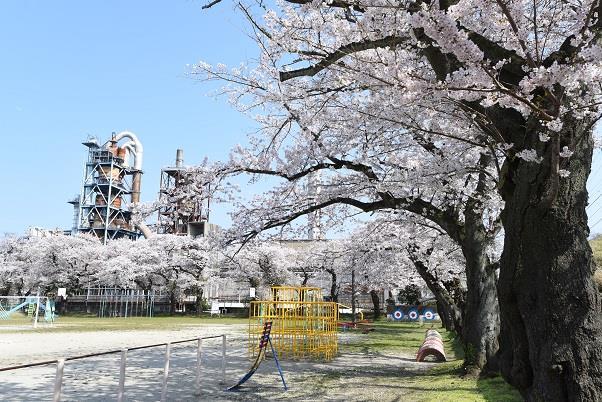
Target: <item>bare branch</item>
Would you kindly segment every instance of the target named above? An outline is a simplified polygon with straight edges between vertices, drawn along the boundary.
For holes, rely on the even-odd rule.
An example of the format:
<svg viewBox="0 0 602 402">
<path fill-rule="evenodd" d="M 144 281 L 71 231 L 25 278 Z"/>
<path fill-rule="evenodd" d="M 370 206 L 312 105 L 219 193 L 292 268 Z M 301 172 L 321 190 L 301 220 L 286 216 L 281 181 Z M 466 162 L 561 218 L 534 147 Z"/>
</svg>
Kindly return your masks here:
<svg viewBox="0 0 602 402">
<path fill-rule="evenodd" d="M 203 9 L 208 9 L 217 4 L 221 2 L 223 0 L 214 0 L 209 3 L 208 3 L 201 7 Z"/>
<path fill-rule="evenodd" d="M 342 46 L 313 66 L 290 71 L 282 71 L 279 73 L 280 77 L 280 81 L 284 82 L 290 79 L 302 76 L 313 76 L 330 66 L 334 64 L 339 60 L 348 55 L 362 51 L 372 49 L 388 47 L 395 47 L 406 42 L 409 39 L 396 36 L 388 36 L 381 39 L 371 40 L 366 40 L 355 42 Z"/>
</svg>

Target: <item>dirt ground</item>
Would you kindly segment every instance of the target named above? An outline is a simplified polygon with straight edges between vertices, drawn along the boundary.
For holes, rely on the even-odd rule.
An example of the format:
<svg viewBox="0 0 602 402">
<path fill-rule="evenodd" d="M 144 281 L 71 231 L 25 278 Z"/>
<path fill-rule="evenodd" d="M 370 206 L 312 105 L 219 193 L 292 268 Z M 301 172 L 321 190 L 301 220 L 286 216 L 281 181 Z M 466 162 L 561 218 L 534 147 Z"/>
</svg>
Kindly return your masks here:
<svg viewBox="0 0 602 402">
<path fill-rule="evenodd" d="M 285 393 L 273 360 L 265 360 L 253 378 L 237 392 L 224 392 L 225 388 L 237 382 L 250 366 L 246 348 L 246 325 L 219 325 L 211 324 L 180 327 L 173 330 L 96 331 L 92 328 L 84 332 L 48 332 L 0 333 L 0 367 L 135 346 L 175 341 L 200 336 L 227 334 L 227 359 L 226 380 L 221 379 L 221 339 L 204 341 L 202 364 L 202 386 L 199 391 L 195 385 L 196 344 L 192 343 L 173 346 L 170 366 L 167 399 L 171 401 L 206 401 L 319 400 L 386 401 L 399 400 L 399 384 L 391 384 L 390 378 L 412 376 L 430 368 L 431 364 L 416 364 L 411 356 L 383 353 L 371 354 L 367 352 L 343 353 L 331 362 L 319 363 L 283 361 L 282 365 L 289 390 Z M 62 401 L 107 401 L 116 399 L 119 369 L 119 354 L 66 362 L 65 366 Z M 156 401 L 160 399 L 165 347 L 128 352 L 125 399 L 129 401 Z M 51 401 L 56 368 L 55 364 L 0 373 L 0 396 L 6 401 Z M 341 343 L 346 340 L 342 334 Z"/>
</svg>

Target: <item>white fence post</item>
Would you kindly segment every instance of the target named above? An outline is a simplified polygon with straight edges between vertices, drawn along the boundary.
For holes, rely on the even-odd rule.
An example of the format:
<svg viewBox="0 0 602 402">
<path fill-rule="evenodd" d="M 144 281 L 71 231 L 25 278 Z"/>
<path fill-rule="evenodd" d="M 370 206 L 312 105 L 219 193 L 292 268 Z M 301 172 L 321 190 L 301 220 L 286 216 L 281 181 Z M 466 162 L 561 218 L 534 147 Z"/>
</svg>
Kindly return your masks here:
<svg viewBox="0 0 602 402">
<path fill-rule="evenodd" d="M 163 384 L 161 396 L 161 402 L 165 402 L 166 401 L 167 391 L 167 385 L 169 372 L 169 368 L 171 349 L 171 343 L 167 343 L 166 347 L 165 356 L 165 361 L 163 377 Z"/>
<path fill-rule="evenodd" d="M 226 371 L 226 336 L 224 333 L 222 336 L 222 381 L 225 382 L 226 378 L 225 369 Z"/>
<path fill-rule="evenodd" d="M 196 376 L 196 380 L 197 390 L 200 396 L 201 392 L 201 379 L 202 349 L 202 339 L 203 338 L 199 337 L 197 343 L 197 359 Z"/>
<path fill-rule="evenodd" d="M 61 359 L 57 361 L 57 368 L 56 372 L 54 389 L 53 402 L 59 402 L 61 398 L 61 394 L 62 382 L 64 368 L 65 360 Z"/>
<path fill-rule="evenodd" d="M 127 349 L 123 349 L 121 353 L 120 370 L 119 386 L 118 389 L 117 400 L 118 402 L 122 402 L 124 398 L 125 377 L 127 353 L 128 349 L 126 348 Z"/>
</svg>

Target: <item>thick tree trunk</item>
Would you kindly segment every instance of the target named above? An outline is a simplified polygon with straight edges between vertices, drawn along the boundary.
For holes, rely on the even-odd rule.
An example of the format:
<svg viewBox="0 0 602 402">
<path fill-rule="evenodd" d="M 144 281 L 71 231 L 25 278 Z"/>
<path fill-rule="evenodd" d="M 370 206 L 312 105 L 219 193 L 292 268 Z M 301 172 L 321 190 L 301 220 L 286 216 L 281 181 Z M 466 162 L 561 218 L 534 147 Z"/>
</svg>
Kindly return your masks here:
<svg viewBox="0 0 602 402">
<path fill-rule="evenodd" d="M 466 302 L 464 310 L 464 323 L 462 335 L 465 351 L 465 368 L 470 372 L 477 374 L 483 369 L 494 371 L 499 370 L 496 356 L 499 346 L 498 339 L 500 326 L 499 321 L 499 309 L 496 286 L 497 282 L 496 272 L 497 264 L 489 264 L 482 242 L 471 245 L 475 248 L 464 252 L 467 260 L 466 277 L 467 283 Z"/>
<path fill-rule="evenodd" d="M 375 321 L 378 320 L 381 314 L 380 300 L 378 294 L 379 293 L 375 290 L 371 290 L 370 293 L 371 298 L 373 305 L 373 317 Z"/>
<path fill-rule="evenodd" d="M 466 261 L 466 297 L 464 309 L 464 323 L 462 337 L 465 349 L 465 359 L 464 364 L 468 374 L 479 374 L 482 369 L 497 371 L 498 367 L 496 356 L 499 348 L 498 338 L 500 327 L 499 309 L 497 295 L 497 264 L 491 262 L 487 254 L 487 246 L 494 241 L 496 228 L 486 229 L 483 223 L 482 207 L 482 199 L 490 190 L 488 184 L 489 180 L 485 173 L 491 162 L 491 156 L 487 154 L 482 154 L 479 160 L 480 172 L 478 178 L 475 194 L 467 203 L 464 210 L 465 221 L 462 235 L 459 242 Z"/>
<path fill-rule="evenodd" d="M 416 269 L 435 296 L 439 305 L 443 307 L 444 313 L 450 317 L 447 322 L 453 322 L 453 327 L 460 336 L 465 348 L 465 367 L 470 375 L 478 375 L 482 369 L 497 371 L 496 356 L 498 349 L 499 321 L 499 312 L 497 300 L 496 277 L 495 264 L 490 264 L 486 254 L 487 236 L 474 214 L 466 213 L 466 226 L 463 236 L 462 250 L 466 261 L 466 268 L 467 288 L 465 305 L 462 311 L 446 288 L 428 270 L 422 261 L 410 252 L 410 257 L 414 264 Z"/>
<path fill-rule="evenodd" d="M 590 171 L 593 144 L 590 129 L 584 121 L 565 122 L 563 130 L 546 143 L 537 142 L 537 132 L 522 134 L 531 144 L 518 144 L 523 149 L 535 148 L 544 158 L 541 164 L 521 160 L 517 158 L 508 160 L 502 195 L 506 203 L 503 219 L 505 230 L 505 241 L 498 287 L 501 313 L 500 360 L 502 374 L 528 401 L 602 401 L 602 324 L 600 295 L 593 281 L 594 264 L 587 238 L 589 232 L 585 208 L 587 204 L 586 181 Z M 561 165 L 566 161 L 554 157 L 565 144 L 575 153 L 568 161 L 568 166 Z M 558 166 L 571 172 L 569 177 L 563 178 L 556 173 Z"/>
</svg>

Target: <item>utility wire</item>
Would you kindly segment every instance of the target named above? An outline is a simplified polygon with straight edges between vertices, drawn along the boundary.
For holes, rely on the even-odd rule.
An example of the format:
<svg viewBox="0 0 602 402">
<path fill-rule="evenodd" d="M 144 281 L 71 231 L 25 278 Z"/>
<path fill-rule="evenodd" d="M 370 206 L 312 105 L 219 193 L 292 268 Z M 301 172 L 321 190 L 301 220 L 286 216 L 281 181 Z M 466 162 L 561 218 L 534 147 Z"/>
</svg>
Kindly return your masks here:
<svg viewBox="0 0 602 402">
<path fill-rule="evenodd" d="M 586 210 L 590 208 L 602 197 L 602 193 L 601 193 L 594 199 L 595 200 L 591 202 L 586 206 Z"/>
<path fill-rule="evenodd" d="M 602 209 L 602 205 L 598 207 L 592 214 L 587 217 L 590 219 L 594 217 L 592 216 L 595 216 L 597 212 L 601 210 Z"/>
<path fill-rule="evenodd" d="M 601 218 L 597 221 L 596 222 L 596 223 L 589 228 L 593 230 L 593 229 L 597 224 L 598 226 L 598 223 L 602 222 L 602 218 Z"/>
</svg>

